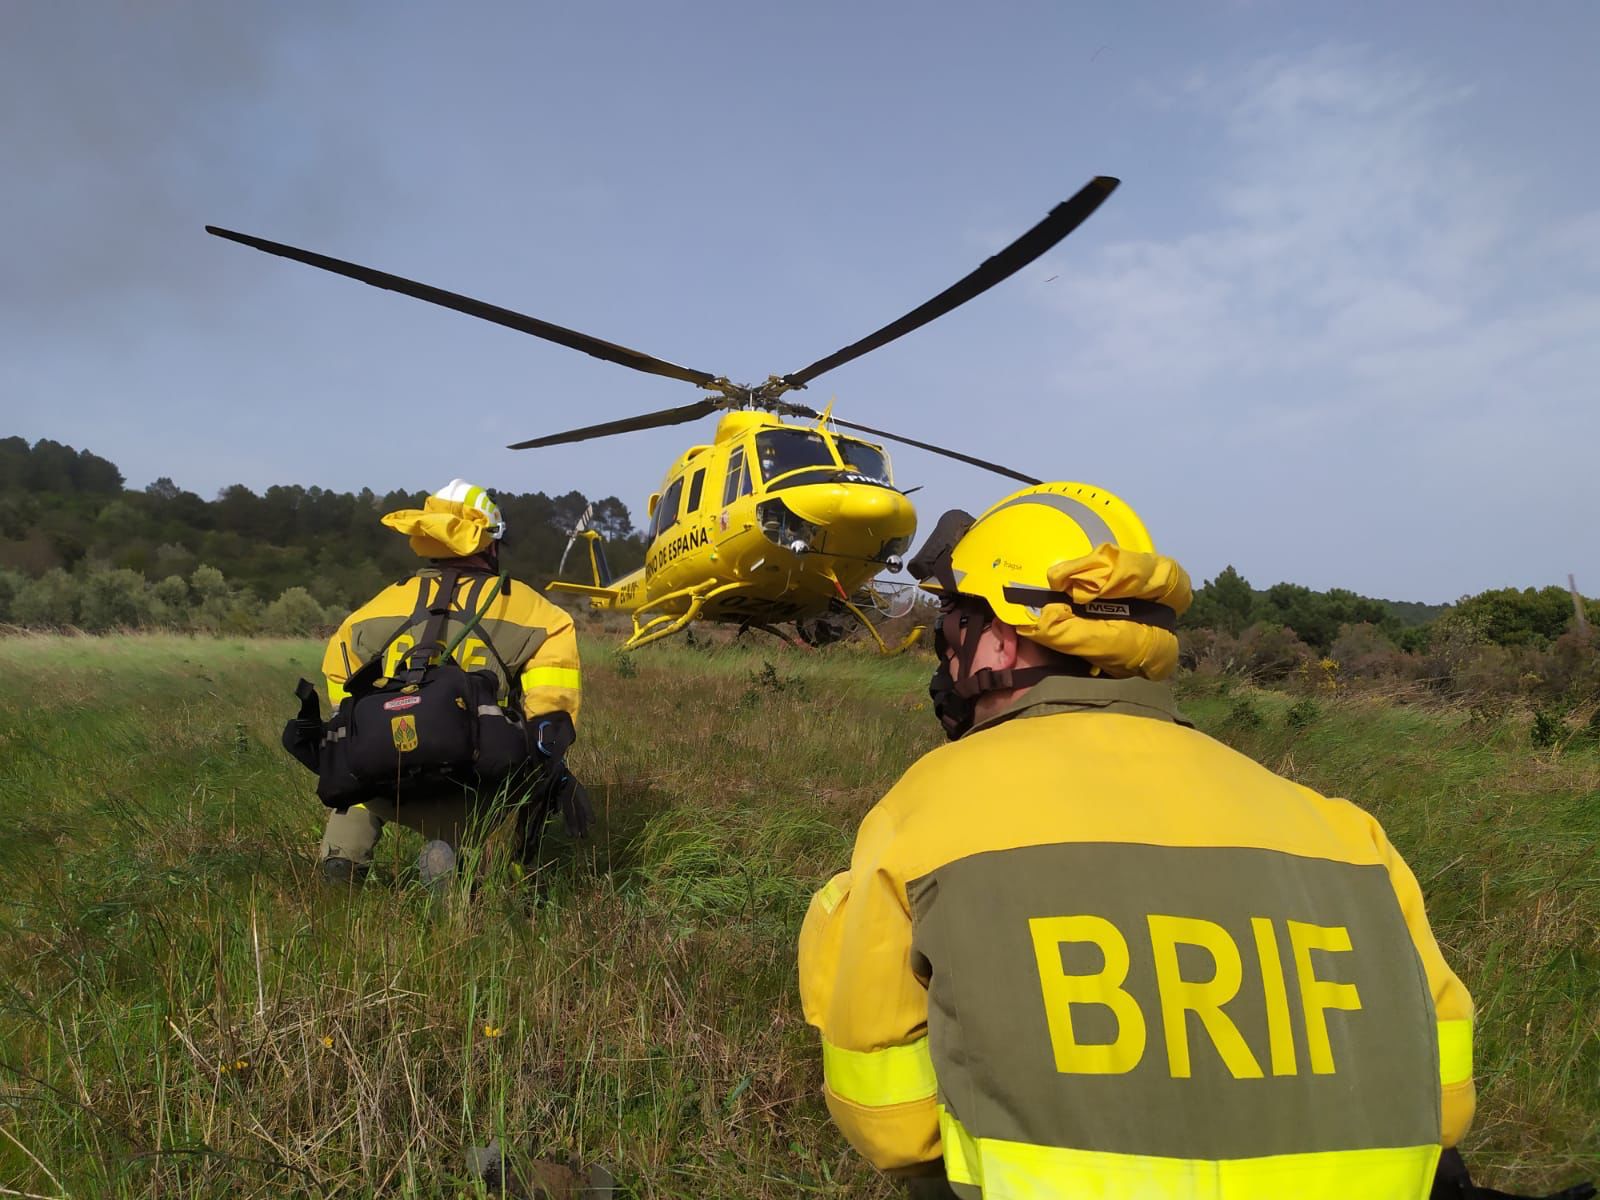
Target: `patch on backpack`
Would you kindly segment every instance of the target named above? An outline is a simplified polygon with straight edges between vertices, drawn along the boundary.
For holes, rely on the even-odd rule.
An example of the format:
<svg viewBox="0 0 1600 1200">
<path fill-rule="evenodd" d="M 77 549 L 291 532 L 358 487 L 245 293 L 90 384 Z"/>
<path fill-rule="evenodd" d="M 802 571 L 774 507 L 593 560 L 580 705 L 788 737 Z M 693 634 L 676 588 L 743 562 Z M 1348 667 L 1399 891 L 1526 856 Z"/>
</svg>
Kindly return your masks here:
<svg viewBox="0 0 1600 1200">
<path fill-rule="evenodd" d="M 394 745 L 402 753 L 415 750 L 419 743 L 415 716 L 398 716 L 391 718 L 391 728 Z"/>
<path fill-rule="evenodd" d="M 415 706 L 421 703 L 421 695 L 402 695 L 384 702 L 382 708 L 386 711 L 401 711 Z"/>
</svg>

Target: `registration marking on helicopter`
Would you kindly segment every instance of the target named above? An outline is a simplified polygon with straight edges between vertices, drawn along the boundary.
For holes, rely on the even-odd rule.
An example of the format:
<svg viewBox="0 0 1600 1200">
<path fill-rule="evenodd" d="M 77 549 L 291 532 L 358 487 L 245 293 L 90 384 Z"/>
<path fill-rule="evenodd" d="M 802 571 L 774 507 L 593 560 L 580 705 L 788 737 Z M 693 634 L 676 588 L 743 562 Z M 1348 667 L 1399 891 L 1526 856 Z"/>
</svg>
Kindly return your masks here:
<svg viewBox="0 0 1600 1200">
<path fill-rule="evenodd" d="M 650 556 L 646 562 L 646 571 L 652 573 L 689 551 L 708 544 L 709 538 L 703 528 L 696 528 L 678 536 Z"/>
</svg>

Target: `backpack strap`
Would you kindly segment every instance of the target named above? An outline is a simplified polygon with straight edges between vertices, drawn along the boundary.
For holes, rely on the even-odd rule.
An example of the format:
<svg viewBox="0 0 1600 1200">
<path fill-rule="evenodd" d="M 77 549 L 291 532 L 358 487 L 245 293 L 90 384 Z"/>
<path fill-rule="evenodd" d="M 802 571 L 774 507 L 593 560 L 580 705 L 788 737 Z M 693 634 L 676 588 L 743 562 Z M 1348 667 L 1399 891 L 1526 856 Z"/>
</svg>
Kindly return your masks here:
<svg viewBox="0 0 1600 1200">
<path fill-rule="evenodd" d="M 412 628 L 428 614 L 428 576 L 420 576 L 419 581 L 418 597 L 412 611 L 352 673 L 348 673 L 344 685 L 347 693 L 353 693 L 358 687 L 365 688 L 369 683 L 382 675 L 385 653 L 392 644 L 408 630 Z"/>
<path fill-rule="evenodd" d="M 509 592 L 509 572 L 502 572 L 495 581 L 480 609 L 477 604 L 477 597 L 487 576 L 483 577 L 468 600 L 467 608 L 474 611 L 444 652 L 448 658 L 459 644 L 487 613 L 495 598 L 502 590 Z M 520 711 L 522 695 L 519 673 L 513 672 L 490 638 L 486 634 L 482 640 L 500 667 L 507 682 L 507 705 Z"/>
<path fill-rule="evenodd" d="M 451 567 L 441 572 L 432 602 L 428 607 L 429 620 L 421 638 L 405 655 L 403 673 L 409 681 L 415 681 L 427 667 L 435 650 L 444 651 L 443 635 L 447 625 L 460 573 L 457 568 Z"/>
</svg>

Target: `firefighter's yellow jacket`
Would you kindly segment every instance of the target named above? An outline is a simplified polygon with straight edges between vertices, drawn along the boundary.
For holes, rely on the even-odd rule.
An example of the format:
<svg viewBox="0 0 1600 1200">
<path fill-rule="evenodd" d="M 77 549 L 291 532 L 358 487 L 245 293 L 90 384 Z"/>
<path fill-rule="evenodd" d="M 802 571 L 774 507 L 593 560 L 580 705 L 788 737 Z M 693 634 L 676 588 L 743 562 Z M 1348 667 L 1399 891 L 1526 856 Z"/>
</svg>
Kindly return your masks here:
<svg viewBox="0 0 1600 1200">
<path fill-rule="evenodd" d="M 909 1168 L 939 1160 L 963 1197 L 1033 1197 L 1419 1200 L 1427 1195 L 1439 1152 L 1462 1137 L 1472 1118 L 1471 1000 L 1431 936 L 1417 882 L 1370 814 L 1286 780 L 1180 722 L 1164 683 L 1048 678 L 1013 707 L 918 761 L 863 820 L 849 868 L 814 896 L 799 942 L 800 982 L 805 1018 L 822 1033 L 826 1104 L 851 1143 L 880 1169 Z"/>
<path fill-rule="evenodd" d="M 576 635 L 571 617 L 528 585 L 514 580 L 490 598 L 495 576 L 460 575 L 452 601 L 452 617 L 443 639 L 447 642 L 458 632 L 464 617 L 488 606 L 481 619 L 456 648 L 455 659 L 465 669 L 491 668 L 499 679 L 502 705 L 509 695 L 508 669 L 521 680 L 524 714 L 530 717 L 557 711 L 567 712 L 576 724 L 581 700 L 581 677 Z M 412 578 L 393 584 L 346 618 L 328 644 L 323 663 L 330 701 L 336 704 L 345 696 L 344 683 L 367 658 L 385 647 L 386 673 L 391 673 L 427 627 L 429 606 L 437 593 L 441 572 L 435 567 L 421 569 Z"/>
</svg>

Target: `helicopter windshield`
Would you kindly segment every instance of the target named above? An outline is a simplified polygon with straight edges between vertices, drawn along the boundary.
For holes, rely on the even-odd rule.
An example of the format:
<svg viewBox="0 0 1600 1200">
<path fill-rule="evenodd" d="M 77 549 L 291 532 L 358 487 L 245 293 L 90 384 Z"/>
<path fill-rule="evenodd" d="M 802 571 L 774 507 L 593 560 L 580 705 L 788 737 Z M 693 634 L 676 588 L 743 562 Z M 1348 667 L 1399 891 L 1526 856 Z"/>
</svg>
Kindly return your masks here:
<svg viewBox="0 0 1600 1200">
<path fill-rule="evenodd" d="M 799 469 L 811 467 L 834 467 L 838 465 L 826 439 L 818 432 L 795 429 L 764 430 L 756 435 L 756 445 L 762 479 L 769 482 L 777 477 Z"/>
<path fill-rule="evenodd" d="M 842 459 L 847 467 L 868 478 L 884 484 L 892 484 L 888 461 L 882 450 L 854 438 L 836 437 L 835 443 Z"/>
</svg>

